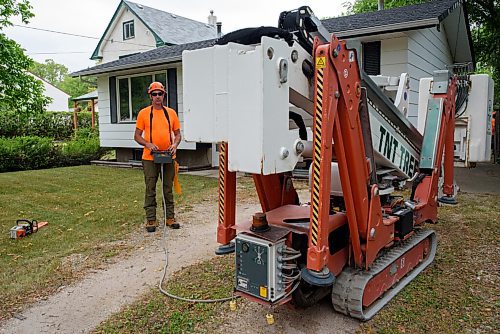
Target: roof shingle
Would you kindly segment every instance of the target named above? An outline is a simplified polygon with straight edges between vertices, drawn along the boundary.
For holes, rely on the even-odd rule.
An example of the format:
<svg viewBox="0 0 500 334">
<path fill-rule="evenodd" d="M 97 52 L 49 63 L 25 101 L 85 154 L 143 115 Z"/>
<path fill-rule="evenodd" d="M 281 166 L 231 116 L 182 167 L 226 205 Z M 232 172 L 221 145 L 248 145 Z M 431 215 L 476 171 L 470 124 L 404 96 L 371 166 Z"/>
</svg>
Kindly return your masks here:
<svg viewBox="0 0 500 334">
<path fill-rule="evenodd" d="M 193 20 L 174 14 L 149 7 L 126 0 L 122 1 L 155 33 L 160 37 L 165 44 L 181 44 L 215 38 L 217 34 L 215 27 L 205 23 Z"/>
<path fill-rule="evenodd" d="M 215 39 L 177 45 L 160 47 L 146 52 L 136 54 L 123 58 L 86 69 L 71 73 L 72 76 L 89 75 L 114 71 L 117 70 L 129 69 L 151 65 L 167 63 L 180 58 L 184 50 L 193 50 L 208 47 L 214 45 Z"/>
<path fill-rule="evenodd" d="M 458 4 L 460 0 L 440 0 L 414 5 L 389 9 L 378 11 L 338 17 L 322 20 L 323 23 L 330 32 L 340 34 L 345 31 L 361 29 L 394 24 L 411 22 L 437 18 L 441 22 Z"/>
</svg>

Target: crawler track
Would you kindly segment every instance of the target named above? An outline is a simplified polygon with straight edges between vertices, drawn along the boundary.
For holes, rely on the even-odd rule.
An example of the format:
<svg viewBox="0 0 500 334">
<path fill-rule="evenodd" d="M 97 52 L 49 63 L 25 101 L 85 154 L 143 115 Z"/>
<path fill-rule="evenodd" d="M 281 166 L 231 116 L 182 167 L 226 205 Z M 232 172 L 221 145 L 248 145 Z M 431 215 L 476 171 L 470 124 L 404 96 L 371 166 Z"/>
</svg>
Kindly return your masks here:
<svg viewBox="0 0 500 334">
<path fill-rule="evenodd" d="M 335 310 L 342 313 L 361 320 L 365 321 L 370 319 L 398 293 L 432 262 L 435 256 L 437 243 L 436 238 L 436 233 L 432 230 L 418 230 L 412 237 L 391 249 L 379 258 L 375 262 L 369 270 L 363 270 L 350 268 L 346 268 L 338 277 L 332 289 L 332 302 Z M 363 296 L 365 288 L 369 281 L 391 265 L 402 256 L 427 238 L 430 238 L 430 249 L 427 257 L 412 270 L 384 293 L 373 303 L 368 307 L 363 307 Z"/>
</svg>

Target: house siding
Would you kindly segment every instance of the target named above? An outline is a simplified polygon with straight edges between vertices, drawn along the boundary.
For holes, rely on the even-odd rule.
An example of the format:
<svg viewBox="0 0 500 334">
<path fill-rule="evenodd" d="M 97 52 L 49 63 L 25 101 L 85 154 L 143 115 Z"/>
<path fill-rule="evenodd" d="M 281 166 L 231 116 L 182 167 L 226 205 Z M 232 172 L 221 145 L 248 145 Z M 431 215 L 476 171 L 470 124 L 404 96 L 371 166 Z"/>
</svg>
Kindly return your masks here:
<svg viewBox="0 0 500 334">
<path fill-rule="evenodd" d="M 48 83 L 44 81 L 42 81 L 44 88 L 44 95 L 51 98 L 53 100 L 48 105 L 46 109 L 49 111 L 69 111 L 68 103 L 70 96 L 67 94 Z"/>
<path fill-rule="evenodd" d="M 407 32 L 408 38 L 408 72 L 410 79 L 410 106 L 408 116 L 413 125 L 417 126 L 418 110 L 418 101 L 419 79 L 426 77 L 432 77 L 435 70 L 442 70 L 446 69 L 446 65 L 451 65 L 453 62 L 443 25 L 439 31 L 435 28 L 430 28 Z"/>
<path fill-rule="evenodd" d="M 101 62 L 104 63 L 119 59 L 120 56 L 142 52 L 156 48 L 156 41 L 152 33 L 128 8 L 124 7 L 120 12 L 109 31 L 111 31 L 105 37 L 100 48 L 102 58 Z M 131 39 L 123 40 L 123 23 L 132 20 L 134 21 L 134 31 L 135 37 Z"/>
<path fill-rule="evenodd" d="M 362 55 L 363 49 L 362 45 L 364 42 L 377 41 L 381 41 L 381 48 L 380 65 L 381 75 L 392 76 L 400 76 L 401 73 L 408 71 L 408 38 L 405 36 L 389 37 L 383 35 L 375 37 L 371 37 L 368 39 L 347 39 L 348 48 L 355 48 L 362 68 L 365 66 L 362 62 L 363 57 Z"/>
<path fill-rule="evenodd" d="M 434 71 L 446 69 L 446 65 L 453 64 L 451 54 L 446 37 L 446 33 L 442 25 L 440 31 L 435 28 L 429 28 L 410 31 L 403 33 L 372 36 L 362 38 L 348 39 L 348 45 L 357 49 L 359 55 L 362 49 L 362 42 L 381 40 L 381 75 L 390 76 L 400 76 L 401 73 L 408 73 L 410 80 L 410 106 L 408 114 L 409 119 L 413 125 L 417 126 L 418 108 L 418 99 L 419 79 L 426 77 L 432 77 Z M 363 58 L 358 56 L 358 60 Z"/>
<path fill-rule="evenodd" d="M 99 113 L 99 127 L 100 143 L 102 147 L 125 148 L 141 148 L 141 146 L 136 143 L 133 138 L 135 130 L 135 122 L 125 123 L 111 123 L 111 114 L 109 84 L 109 76 L 98 76 L 98 96 L 100 112 Z M 181 63 L 175 65 L 177 72 L 177 83 L 178 115 L 181 125 L 181 133 L 184 127 L 183 108 L 182 97 L 183 93 L 182 82 L 182 72 Z M 188 143 L 183 140 L 179 146 L 179 149 L 183 149 L 192 150 L 196 149 L 196 143 Z M 166 68 L 161 70 L 166 72 Z"/>
<path fill-rule="evenodd" d="M 399 76 L 403 73 L 408 71 L 408 37 L 399 37 L 397 38 L 392 38 L 381 40 L 381 75 L 392 76 Z"/>
</svg>

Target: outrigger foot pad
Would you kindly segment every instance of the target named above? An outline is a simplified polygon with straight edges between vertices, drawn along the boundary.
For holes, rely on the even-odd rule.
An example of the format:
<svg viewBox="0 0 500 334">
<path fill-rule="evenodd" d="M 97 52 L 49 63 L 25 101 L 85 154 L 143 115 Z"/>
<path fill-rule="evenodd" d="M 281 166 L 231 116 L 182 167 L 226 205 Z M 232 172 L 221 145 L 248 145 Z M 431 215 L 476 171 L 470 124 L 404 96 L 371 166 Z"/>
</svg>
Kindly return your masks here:
<svg viewBox="0 0 500 334">
<path fill-rule="evenodd" d="M 235 251 L 235 246 L 234 242 L 230 242 L 229 244 L 219 246 L 215 251 L 215 254 L 218 255 L 224 255 L 232 253 Z"/>
<path fill-rule="evenodd" d="M 445 204 L 451 205 L 455 205 L 459 203 L 458 202 L 454 197 L 443 196 L 438 199 L 438 202 Z"/>
<path fill-rule="evenodd" d="M 301 277 L 303 280 L 311 285 L 324 287 L 332 285 L 335 281 L 335 277 L 326 267 L 320 272 L 314 271 L 304 268 L 301 271 Z"/>
</svg>

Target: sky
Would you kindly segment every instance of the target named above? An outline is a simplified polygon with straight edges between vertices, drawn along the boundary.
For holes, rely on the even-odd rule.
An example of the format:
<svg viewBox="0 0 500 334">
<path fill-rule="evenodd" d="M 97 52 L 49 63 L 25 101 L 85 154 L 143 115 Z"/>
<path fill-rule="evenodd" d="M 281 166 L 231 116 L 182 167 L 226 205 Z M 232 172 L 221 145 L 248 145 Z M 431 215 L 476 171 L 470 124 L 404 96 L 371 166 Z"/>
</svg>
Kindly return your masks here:
<svg viewBox="0 0 500 334">
<path fill-rule="evenodd" d="M 24 27 L 13 26 L 5 29 L 4 33 L 23 47 L 31 58 L 42 63 L 46 59 L 52 59 L 57 63 L 63 64 L 72 72 L 94 66 L 95 62 L 89 59 L 121 0 L 30 0 L 35 15 L 27 26 L 22 24 L 18 18 L 11 19 L 13 23 Z M 319 18 L 340 16 L 346 9 L 344 5 L 348 0 L 254 0 L 250 1 L 222 0 L 203 1 L 203 0 L 176 1 L 158 0 L 131 0 L 133 2 L 203 22 L 208 22 L 207 18 L 212 10 L 218 21 L 222 22 L 222 32 L 227 33 L 237 29 L 256 26 L 276 26 L 280 12 L 287 10 L 292 10 L 304 5 L 309 6 Z M 87 38 L 72 36 L 26 28 L 27 27 L 49 30 L 91 37 Z"/>
</svg>

